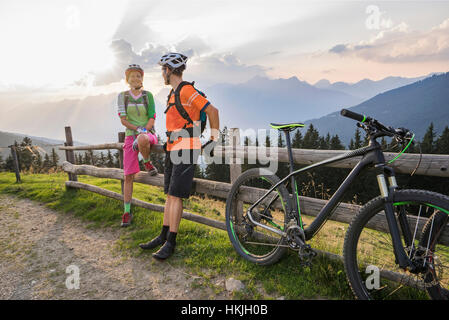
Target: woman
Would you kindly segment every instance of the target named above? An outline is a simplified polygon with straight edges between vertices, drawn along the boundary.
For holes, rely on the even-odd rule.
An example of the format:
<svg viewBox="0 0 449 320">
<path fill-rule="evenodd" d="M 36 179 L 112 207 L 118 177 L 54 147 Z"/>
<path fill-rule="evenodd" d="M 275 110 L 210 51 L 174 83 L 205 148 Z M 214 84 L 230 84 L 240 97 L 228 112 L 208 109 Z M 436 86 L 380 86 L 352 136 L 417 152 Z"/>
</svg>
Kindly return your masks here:
<svg viewBox="0 0 449 320">
<path fill-rule="evenodd" d="M 132 220 L 131 205 L 134 175 L 140 171 L 138 156 L 139 152 L 141 153 L 146 171 L 153 175 L 157 175 L 157 170 L 151 163 L 149 156 L 151 145 L 157 144 L 157 138 L 154 133 L 155 111 L 155 106 L 153 96 L 149 91 L 142 90 L 144 71 L 139 65 L 133 64 L 126 69 L 125 73 L 126 81 L 131 90 L 122 92 L 118 95 L 118 113 L 122 124 L 126 127 L 125 138 L 125 142 L 123 148 L 124 190 L 124 212 L 121 225 L 123 227 L 129 226 Z"/>
</svg>

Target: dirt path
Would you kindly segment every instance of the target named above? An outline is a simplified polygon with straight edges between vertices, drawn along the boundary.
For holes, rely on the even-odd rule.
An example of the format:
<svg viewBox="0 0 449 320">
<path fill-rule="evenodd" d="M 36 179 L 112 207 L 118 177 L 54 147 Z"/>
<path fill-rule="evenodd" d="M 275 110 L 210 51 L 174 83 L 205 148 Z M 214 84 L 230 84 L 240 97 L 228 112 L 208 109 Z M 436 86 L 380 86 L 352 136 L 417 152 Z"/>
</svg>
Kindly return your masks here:
<svg viewBox="0 0 449 320">
<path fill-rule="evenodd" d="M 105 229 L 88 229 L 81 220 L 69 214 L 61 214 L 33 201 L 0 194 L 0 299 L 231 299 L 230 295 L 224 288 L 225 279 L 214 278 L 212 288 L 201 286 L 201 277 L 189 275 L 187 270 L 173 267 L 168 263 L 128 256 L 113 246 L 120 237 L 121 230 Z M 65 272 L 70 265 L 79 267 L 79 289 L 67 289 L 66 280 L 71 274 Z"/>
</svg>

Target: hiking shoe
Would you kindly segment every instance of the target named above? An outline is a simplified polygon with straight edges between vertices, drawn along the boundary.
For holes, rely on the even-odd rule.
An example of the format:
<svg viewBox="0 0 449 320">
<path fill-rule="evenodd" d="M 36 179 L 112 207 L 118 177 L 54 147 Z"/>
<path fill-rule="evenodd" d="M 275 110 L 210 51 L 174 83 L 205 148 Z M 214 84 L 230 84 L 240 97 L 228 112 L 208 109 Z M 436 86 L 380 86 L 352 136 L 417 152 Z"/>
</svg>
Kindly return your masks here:
<svg viewBox="0 0 449 320">
<path fill-rule="evenodd" d="M 144 163 L 146 171 L 151 175 L 153 176 L 157 174 L 158 172 L 158 170 L 152 165 L 151 161 Z"/>
<path fill-rule="evenodd" d="M 174 252 L 175 246 L 171 243 L 167 241 L 166 241 L 164 245 L 155 253 L 153 253 L 153 257 L 159 260 L 164 260 L 170 257 Z"/>
<path fill-rule="evenodd" d="M 121 227 L 126 227 L 130 225 L 132 220 L 132 214 L 127 212 L 122 215 L 122 220 Z"/>
<path fill-rule="evenodd" d="M 158 236 L 147 243 L 143 243 L 139 244 L 139 247 L 145 250 L 146 249 L 152 249 L 157 247 L 163 244 L 164 244 L 165 240 Z"/>
</svg>

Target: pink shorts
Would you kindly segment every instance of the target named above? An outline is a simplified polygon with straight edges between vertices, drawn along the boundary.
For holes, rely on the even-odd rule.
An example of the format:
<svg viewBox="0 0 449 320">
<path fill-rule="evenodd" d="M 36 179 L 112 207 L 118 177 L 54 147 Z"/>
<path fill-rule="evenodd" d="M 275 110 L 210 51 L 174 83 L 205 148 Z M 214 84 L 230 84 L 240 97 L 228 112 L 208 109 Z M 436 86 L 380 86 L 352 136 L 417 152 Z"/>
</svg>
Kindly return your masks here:
<svg viewBox="0 0 449 320">
<path fill-rule="evenodd" d="M 138 158 L 139 151 L 134 151 L 132 147 L 134 140 L 134 136 L 126 136 L 123 148 L 123 165 L 124 175 L 134 174 L 140 171 L 140 168 Z M 146 133 L 149 139 L 151 145 L 157 144 L 158 141 L 156 135 L 150 133 Z"/>
</svg>

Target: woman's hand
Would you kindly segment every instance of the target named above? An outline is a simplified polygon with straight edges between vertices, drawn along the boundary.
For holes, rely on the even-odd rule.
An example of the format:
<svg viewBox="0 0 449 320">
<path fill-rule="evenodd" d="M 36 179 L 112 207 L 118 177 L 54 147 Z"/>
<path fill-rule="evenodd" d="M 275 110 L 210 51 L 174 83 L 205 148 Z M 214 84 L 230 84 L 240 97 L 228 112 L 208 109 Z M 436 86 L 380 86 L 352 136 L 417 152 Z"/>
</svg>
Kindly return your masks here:
<svg viewBox="0 0 449 320">
<path fill-rule="evenodd" d="M 144 127 L 148 130 L 146 131 L 150 131 L 154 126 L 155 119 L 153 118 L 149 119 L 149 120 L 146 126 Z"/>
</svg>

